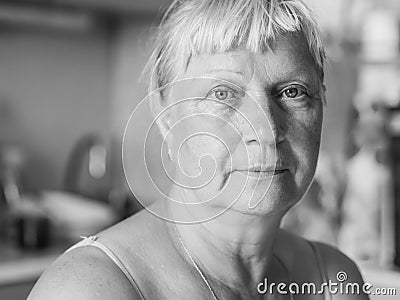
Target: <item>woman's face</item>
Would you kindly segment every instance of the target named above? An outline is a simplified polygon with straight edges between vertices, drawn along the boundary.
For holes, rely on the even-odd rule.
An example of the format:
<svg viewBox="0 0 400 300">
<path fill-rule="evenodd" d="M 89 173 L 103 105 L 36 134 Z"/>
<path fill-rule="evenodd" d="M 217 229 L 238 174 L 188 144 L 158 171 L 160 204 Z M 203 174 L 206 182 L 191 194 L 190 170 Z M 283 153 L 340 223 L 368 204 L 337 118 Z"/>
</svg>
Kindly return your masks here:
<svg viewBox="0 0 400 300">
<path fill-rule="evenodd" d="M 233 205 L 231 209 L 244 213 L 261 214 L 283 212 L 302 197 L 314 174 L 319 150 L 323 112 L 321 84 L 315 65 L 304 38 L 288 35 L 279 39 L 272 45 L 271 50 L 264 53 L 252 53 L 246 50 L 236 50 L 218 54 L 206 54 L 193 57 L 188 65 L 185 73 L 175 83 L 171 84 L 167 94 L 169 107 L 164 117 L 169 125 L 165 140 L 171 152 L 171 156 L 175 166 L 175 183 L 183 189 L 188 202 L 201 202 L 208 201 L 207 205 L 218 207 Z"/>
</svg>

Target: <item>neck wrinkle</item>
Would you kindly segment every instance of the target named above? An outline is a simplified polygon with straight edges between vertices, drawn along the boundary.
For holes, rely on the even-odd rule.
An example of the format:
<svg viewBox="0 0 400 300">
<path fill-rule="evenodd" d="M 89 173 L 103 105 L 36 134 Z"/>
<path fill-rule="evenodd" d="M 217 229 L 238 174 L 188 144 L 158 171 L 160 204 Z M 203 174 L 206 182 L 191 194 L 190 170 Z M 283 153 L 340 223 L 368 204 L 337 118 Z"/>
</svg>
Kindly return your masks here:
<svg viewBox="0 0 400 300">
<path fill-rule="evenodd" d="M 207 222 L 198 224 L 171 224 L 176 227 L 177 231 L 185 246 L 206 277 L 235 290 L 245 288 L 246 290 L 254 292 L 258 283 L 263 281 L 265 277 L 269 278 L 268 273 L 273 254 L 275 241 L 280 225 L 281 217 L 276 215 L 272 216 L 254 216 L 241 214 L 237 212 L 228 211 L 220 216 Z M 170 211 L 172 217 L 183 212 Z M 187 263 L 192 264 L 190 260 L 186 257 Z"/>
</svg>

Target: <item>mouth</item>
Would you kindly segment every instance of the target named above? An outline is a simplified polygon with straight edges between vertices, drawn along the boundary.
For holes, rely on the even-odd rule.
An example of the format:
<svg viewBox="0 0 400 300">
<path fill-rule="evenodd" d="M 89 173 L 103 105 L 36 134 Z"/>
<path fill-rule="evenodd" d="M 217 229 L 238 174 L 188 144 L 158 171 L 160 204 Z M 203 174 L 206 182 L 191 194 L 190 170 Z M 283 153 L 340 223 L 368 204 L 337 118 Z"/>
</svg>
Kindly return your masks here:
<svg viewBox="0 0 400 300">
<path fill-rule="evenodd" d="M 242 170 L 238 170 L 236 171 L 248 176 L 259 178 L 262 178 L 275 176 L 287 173 L 290 170 L 286 168 L 280 168 L 274 169 L 276 168 L 268 169 L 256 168 L 252 168 L 250 169 Z"/>
</svg>

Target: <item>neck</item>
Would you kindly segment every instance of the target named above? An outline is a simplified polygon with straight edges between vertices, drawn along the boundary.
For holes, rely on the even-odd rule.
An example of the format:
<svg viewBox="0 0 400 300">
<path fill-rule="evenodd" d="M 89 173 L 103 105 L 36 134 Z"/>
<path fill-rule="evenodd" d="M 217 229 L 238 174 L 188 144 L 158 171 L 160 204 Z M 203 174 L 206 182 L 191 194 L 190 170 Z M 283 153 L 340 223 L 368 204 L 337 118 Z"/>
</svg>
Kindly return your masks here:
<svg viewBox="0 0 400 300">
<path fill-rule="evenodd" d="M 176 232 L 194 260 L 206 276 L 233 290 L 241 291 L 246 290 L 256 294 L 257 284 L 264 281 L 264 277 L 270 278 L 267 274 L 272 260 L 274 244 L 280 225 L 281 215 L 262 216 L 246 214 L 230 209 L 221 215 L 208 221 L 195 224 L 186 225 L 171 224 L 176 227 Z M 181 214 L 194 214 L 187 211 L 193 206 L 187 205 L 170 210 L 171 218 L 176 220 L 183 219 Z M 207 205 L 202 205 L 201 209 L 207 209 Z"/>
</svg>

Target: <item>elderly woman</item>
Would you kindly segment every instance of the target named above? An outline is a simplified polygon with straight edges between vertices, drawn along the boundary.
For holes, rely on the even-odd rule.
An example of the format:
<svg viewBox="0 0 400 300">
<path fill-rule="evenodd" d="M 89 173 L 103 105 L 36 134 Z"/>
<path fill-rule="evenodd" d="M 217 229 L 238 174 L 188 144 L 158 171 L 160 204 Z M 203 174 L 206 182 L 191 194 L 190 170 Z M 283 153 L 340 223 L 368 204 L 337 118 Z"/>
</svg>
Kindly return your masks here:
<svg viewBox="0 0 400 300">
<path fill-rule="evenodd" d="M 175 168 L 172 187 L 167 195 L 141 212 L 93 237 L 85 239 L 60 257 L 42 276 L 32 291 L 29 299 L 310 299 L 369 299 L 365 295 L 328 288 L 329 283 L 351 282 L 362 285 L 362 279 L 355 264 L 335 248 L 288 234 L 279 228 L 284 214 L 302 198 L 313 177 L 319 152 L 324 100 L 323 69 L 325 57 L 320 35 L 308 9 L 300 0 L 180 0 L 173 3 L 162 20 L 154 51 L 149 63 L 151 98 L 151 106 L 171 161 Z M 302 283 L 314 284 L 317 290 L 301 290 Z M 301 286 L 296 291 L 294 282 Z"/>
</svg>

